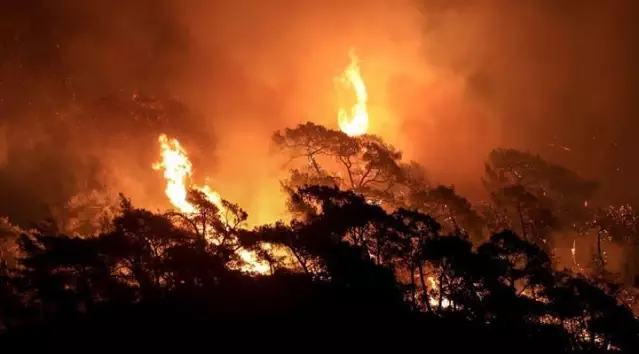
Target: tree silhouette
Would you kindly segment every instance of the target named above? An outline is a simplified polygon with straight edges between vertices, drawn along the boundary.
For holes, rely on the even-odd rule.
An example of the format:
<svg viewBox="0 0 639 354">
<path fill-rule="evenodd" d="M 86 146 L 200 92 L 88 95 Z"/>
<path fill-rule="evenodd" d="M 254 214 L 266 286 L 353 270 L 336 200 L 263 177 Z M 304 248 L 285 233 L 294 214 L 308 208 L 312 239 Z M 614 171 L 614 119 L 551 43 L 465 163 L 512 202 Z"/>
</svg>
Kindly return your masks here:
<svg viewBox="0 0 639 354">
<path fill-rule="evenodd" d="M 248 229 L 247 214 L 239 205 L 223 200 L 212 202 L 202 191 L 190 190 L 187 197 L 194 210 L 188 213 L 174 211 L 155 213 L 136 207 L 122 196 L 119 209 L 101 232 L 91 235 L 65 235 L 53 224 L 28 233 L 8 226 L 0 267 L 0 323 L 4 331 L 0 340 L 23 342 L 32 335 L 48 342 L 69 333 L 99 340 L 116 337 L 139 341 L 154 340 L 140 332 L 175 336 L 183 328 L 208 328 L 220 325 L 228 330 L 265 322 L 287 339 L 286 322 L 309 333 L 320 333 L 310 329 L 322 323 L 389 336 L 402 327 L 401 339 L 413 331 L 447 350 L 496 350 L 584 352 L 639 351 L 639 322 L 625 302 L 631 293 L 608 277 L 593 277 L 553 268 L 550 234 L 574 216 L 557 207 L 567 198 L 553 199 L 539 192 L 548 178 L 538 160 L 531 183 L 521 177 L 513 183 L 503 182 L 497 168 L 489 168 L 493 204 L 483 209 L 474 206 L 451 187 L 431 185 L 419 164 L 402 164 L 400 155 L 375 137 L 352 138 L 310 123 L 278 135 L 280 146 L 300 154 L 310 162 L 308 168 L 295 170 L 284 184 L 294 219 Z M 584 224 L 586 228 L 597 228 L 609 241 L 628 244 L 637 237 L 632 209 L 598 209 L 596 221 Z M 263 275 L 249 270 L 241 253 L 250 251 L 270 269 Z M 362 336 L 352 335 L 343 338 L 361 345 Z M 507 154 L 528 161 L 530 157 L 512 151 Z M 508 162 L 525 171 L 532 168 L 519 166 L 517 160 Z M 19 249 L 7 254 L 11 241 Z"/>
<path fill-rule="evenodd" d="M 605 244 L 611 242 L 619 244 L 623 246 L 623 281 L 627 284 L 639 286 L 639 263 L 636 256 L 639 255 L 639 218 L 631 205 L 623 205 L 621 206 L 609 206 L 598 210 L 594 212 L 594 220 L 588 225 L 595 229 L 596 245 L 596 249 L 594 257 L 595 273 L 602 278 L 607 278 L 611 275 L 605 268 L 607 261 L 604 249 Z"/>
<path fill-rule="evenodd" d="M 350 137 L 339 131 L 332 130 L 309 122 L 298 126 L 294 128 L 276 132 L 273 136 L 273 141 L 277 147 L 288 152 L 291 162 L 304 157 L 307 162 L 306 167 L 292 169 L 290 179 L 285 183 L 287 187 L 302 187 L 306 185 L 316 185 L 337 186 L 345 190 L 349 190 L 366 195 L 370 199 L 380 203 L 395 205 L 400 194 L 396 191 L 406 186 L 404 172 L 411 166 L 401 163 L 402 153 L 375 136 L 367 135 L 356 137 Z"/>
<path fill-rule="evenodd" d="M 449 187 L 440 185 L 432 189 L 419 191 L 412 194 L 411 201 L 408 205 L 434 217 L 441 222 L 446 231 L 466 234 L 479 243 L 483 240 L 484 221 L 468 200 L 456 193 L 453 187 Z"/>
<path fill-rule="evenodd" d="M 561 166 L 550 163 L 537 156 L 512 149 L 497 149 L 490 153 L 486 168 L 486 176 L 483 180 L 486 189 L 492 194 L 500 197 L 502 203 L 506 198 L 518 209 L 527 207 L 525 205 L 536 204 L 536 209 L 540 209 L 540 214 L 546 214 L 540 219 L 549 219 L 544 224 L 552 229 L 571 228 L 573 224 L 583 222 L 588 218 L 589 213 L 584 204 L 593 198 L 596 187 L 596 183 L 584 179 L 575 173 Z M 528 233 L 534 234 L 538 232 L 536 228 Z M 521 212 L 518 220 L 521 224 Z M 534 226 L 535 222 L 531 222 L 530 226 Z M 519 229 L 526 234 L 524 229 Z"/>
<path fill-rule="evenodd" d="M 275 315 L 299 321 L 303 318 L 374 319 L 377 329 L 394 325 L 387 318 L 410 320 L 426 332 L 477 338 L 473 345 L 492 350 L 519 344 L 537 350 L 586 351 L 615 349 L 636 350 L 638 322 L 629 309 L 617 301 L 618 286 L 598 283 L 564 272 L 555 272 L 544 249 L 508 231 L 496 234 L 475 248 L 464 233 L 443 234 L 441 226 L 431 217 L 418 211 L 401 208 L 389 213 L 360 194 L 335 187 L 309 186 L 295 190 L 295 198 L 305 201 L 313 210 L 302 219 L 249 229 L 241 226 L 247 215 L 227 201 L 224 205 L 234 217 L 223 220 L 219 209 L 194 192 L 189 197 L 199 210 L 192 215 L 156 214 L 135 207 L 125 198 L 109 232 L 87 238 L 39 233 L 21 236 L 19 265 L 11 269 L 5 267 L 2 276 L 2 324 L 10 329 L 1 337 L 8 340 L 35 332 L 37 324 L 54 326 L 44 328 L 69 328 L 96 336 L 109 334 L 106 326 L 127 320 L 127 326 L 140 325 L 146 328 L 158 328 L 152 313 L 163 312 L 164 326 L 186 323 L 202 326 L 215 320 L 236 321 Z M 288 250 L 297 263 L 292 268 L 265 248 L 261 254 L 271 263 L 271 275 L 250 275 L 239 270 L 232 255 L 239 246 L 250 250 L 262 242 Z M 229 243 L 221 240 L 230 235 L 236 239 Z M 59 335 L 59 330 L 48 329 L 50 335 Z M 469 349 L 458 343 L 448 347 Z M 207 240 L 212 234 L 217 241 Z"/>
</svg>

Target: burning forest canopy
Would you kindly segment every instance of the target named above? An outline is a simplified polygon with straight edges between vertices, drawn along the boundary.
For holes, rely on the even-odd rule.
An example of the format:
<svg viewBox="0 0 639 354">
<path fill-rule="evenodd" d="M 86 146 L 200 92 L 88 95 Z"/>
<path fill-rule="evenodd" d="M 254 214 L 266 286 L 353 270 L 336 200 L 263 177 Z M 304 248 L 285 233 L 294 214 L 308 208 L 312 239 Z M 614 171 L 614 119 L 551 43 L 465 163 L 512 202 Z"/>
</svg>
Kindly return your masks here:
<svg viewBox="0 0 639 354">
<path fill-rule="evenodd" d="M 568 268 L 589 284 L 615 283 L 604 290 L 619 301 L 632 306 L 639 281 L 639 222 L 632 205 L 639 195 L 630 182 L 638 176 L 634 162 L 623 151 L 634 150 L 636 81 L 630 79 L 637 52 L 626 45 L 636 39 L 625 31 L 632 5 L 551 5 L 544 1 L 494 5 L 469 1 L 400 1 L 363 7 L 353 4 L 324 6 L 278 1 L 266 7 L 255 3 L 248 9 L 220 1 L 195 6 L 165 0 L 132 4 L 65 0 L 55 5 L 36 1 L 15 3 L 0 15 L 2 43 L 0 74 L 0 167 L 3 260 L 14 267 L 25 251 L 19 247 L 18 235 L 66 234 L 92 240 L 114 231 L 136 206 L 156 211 L 161 221 L 206 240 L 207 247 L 227 251 L 225 267 L 241 273 L 271 275 L 282 269 L 321 278 L 328 275 L 324 256 L 280 237 L 306 234 L 308 224 L 337 222 L 336 210 L 351 218 L 352 225 L 339 232 L 347 244 L 360 247 L 373 264 L 393 270 L 397 283 L 415 289 L 407 301 L 419 312 L 469 308 L 453 289 L 463 281 L 439 269 L 441 263 L 415 263 L 407 258 L 424 256 L 415 249 L 397 256 L 372 234 L 405 235 L 391 219 L 430 236 L 449 235 L 480 253 L 508 241 L 550 255 L 548 272 Z M 569 331 L 608 349 L 620 345 L 603 333 L 600 337 L 571 327 Z M 544 324 L 562 322 L 551 315 L 535 317 Z M 529 245 L 518 244 L 503 230 L 512 230 Z M 565 327 L 584 325 L 573 318 L 560 323 Z M 536 297 L 519 283 L 515 286 L 527 296 Z M 132 199 L 123 204 L 117 193 Z"/>
<path fill-rule="evenodd" d="M 430 0 L 372 4 L 313 5 L 284 1 L 247 7 L 222 1 L 187 5 L 173 1 L 141 1 L 134 4 L 66 0 L 46 5 L 37 1 L 15 2 L 2 13 L 2 78 L 0 85 L 2 117 L 0 161 L 12 161 L 4 183 L 9 191 L 20 190 L 24 181 L 43 198 L 12 196 L 23 207 L 3 209 L 21 223 L 45 217 L 48 207 L 35 204 L 61 204 L 86 186 L 106 185 L 146 205 L 158 204 L 154 186 L 146 190 L 154 175 L 144 175 L 145 166 L 155 153 L 154 141 L 161 132 L 174 136 L 167 125 L 183 133 L 176 136 L 189 149 L 192 159 L 198 159 L 201 148 L 205 162 L 195 163 L 205 176 L 242 183 L 245 187 L 226 192 L 232 199 L 244 202 L 255 217 L 260 208 L 248 206 L 252 197 L 281 178 L 277 161 L 257 173 L 242 158 L 247 155 L 269 161 L 269 136 L 273 131 L 308 121 L 334 128 L 335 102 L 352 96 L 334 79 L 349 64 L 348 49 L 354 45 L 366 78 L 368 110 L 376 116 L 369 129 L 422 164 L 442 183 L 451 183 L 474 200 L 485 196 L 479 182 L 485 158 L 494 147 L 509 146 L 535 152 L 602 182 L 599 198 L 616 203 L 636 202 L 636 194 L 622 187 L 637 179 L 633 161 L 625 159 L 623 151 L 634 151 L 633 127 L 636 108 L 635 39 L 630 27 L 633 2 L 619 1 L 606 6 L 589 2 L 562 6 L 543 1 L 527 1 L 517 4 Z M 141 123 L 154 119 L 135 113 L 145 100 L 159 99 L 165 106 L 182 105 L 163 125 L 148 126 Z M 275 188 L 259 195 L 269 199 L 280 191 Z M 61 188 L 45 187 L 53 178 Z M 52 168 L 41 167 L 44 154 Z M 42 173 L 55 167 L 59 174 Z"/>
</svg>

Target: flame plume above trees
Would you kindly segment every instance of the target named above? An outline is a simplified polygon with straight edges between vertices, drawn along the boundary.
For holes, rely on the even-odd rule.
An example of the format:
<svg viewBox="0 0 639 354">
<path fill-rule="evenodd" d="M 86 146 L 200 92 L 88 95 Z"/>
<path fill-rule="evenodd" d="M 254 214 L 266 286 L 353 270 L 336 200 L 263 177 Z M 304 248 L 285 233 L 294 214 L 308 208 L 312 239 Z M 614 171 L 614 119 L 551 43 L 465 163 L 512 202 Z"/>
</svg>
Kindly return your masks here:
<svg viewBox="0 0 639 354">
<path fill-rule="evenodd" d="M 350 136 L 356 136 L 365 134 L 368 130 L 369 120 L 367 105 L 368 96 L 366 86 L 360 74 L 359 60 L 352 49 L 349 54 L 351 62 L 344 72 L 337 78 L 337 82 L 344 87 L 352 87 L 356 97 L 356 103 L 351 106 L 350 112 L 343 108 L 338 109 L 338 124 L 341 131 Z"/>
<path fill-rule="evenodd" d="M 158 171 L 162 170 L 167 183 L 165 190 L 166 195 L 173 206 L 180 212 L 186 214 L 194 214 L 198 212 L 198 207 L 188 200 L 188 190 L 192 189 L 200 193 L 206 200 L 217 208 L 217 216 L 228 223 L 227 216 L 228 210 L 227 206 L 219 194 L 207 185 L 201 186 L 189 184 L 193 171 L 192 165 L 186 152 L 177 139 L 170 139 L 163 133 L 158 139 L 161 151 L 161 161 L 152 165 L 153 169 Z M 269 265 L 259 261 L 254 253 L 239 247 L 238 254 L 247 265 L 241 269 L 262 274 L 267 273 L 270 269 Z M 209 236 L 210 231 L 204 230 L 205 237 L 214 244 L 215 240 Z"/>
<path fill-rule="evenodd" d="M 153 169 L 158 171 L 163 170 L 164 177 L 167 182 L 165 192 L 171 203 L 182 212 L 187 213 L 191 213 L 195 212 L 195 207 L 187 201 L 187 180 L 192 176 L 192 165 L 186 152 L 177 139 L 169 139 L 166 135 L 162 134 L 158 139 L 161 147 L 161 161 L 153 164 Z M 221 211 L 223 210 L 220 195 L 212 190 L 209 186 L 199 187 L 194 185 L 193 188 L 200 191 L 206 195 L 208 200 L 215 204 Z"/>
</svg>

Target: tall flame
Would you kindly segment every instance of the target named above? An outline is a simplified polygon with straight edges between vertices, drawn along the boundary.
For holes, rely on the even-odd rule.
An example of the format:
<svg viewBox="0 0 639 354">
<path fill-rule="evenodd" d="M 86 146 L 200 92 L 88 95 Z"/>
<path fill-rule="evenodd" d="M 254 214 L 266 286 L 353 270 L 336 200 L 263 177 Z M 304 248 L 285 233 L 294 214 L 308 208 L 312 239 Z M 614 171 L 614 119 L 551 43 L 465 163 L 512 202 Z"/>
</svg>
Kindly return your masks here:
<svg viewBox="0 0 639 354">
<path fill-rule="evenodd" d="M 196 212 L 196 207 L 187 200 L 187 192 L 189 187 L 197 190 L 203 193 L 209 201 L 215 205 L 219 210 L 220 215 L 224 213 L 225 208 L 220 195 L 207 185 L 201 186 L 190 184 L 190 180 L 192 173 L 192 165 L 186 152 L 177 139 L 170 139 L 163 133 L 159 138 L 161 153 L 161 161 L 153 164 L 153 169 L 157 171 L 163 170 L 163 174 L 166 181 L 165 193 L 173 206 L 183 213 L 187 214 Z M 263 274 L 267 273 L 270 269 L 269 265 L 263 262 L 259 262 L 255 254 L 243 249 L 239 249 L 239 255 L 248 266 L 243 269 Z"/>
<path fill-rule="evenodd" d="M 351 60 L 350 64 L 339 78 L 339 82 L 346 87 L 353 87 L 357 102 L 351 107 L 349 112 L 343 108 L 338 109 L 338 124 L 340 129 L 349 136 L 358 136 L 366 133 L 368 129 L 369 121 L 367 106 L 368 95 L 365 83 L 360 74 L 359 60 L 352 49 L 349 54 Z"/>
</svg>

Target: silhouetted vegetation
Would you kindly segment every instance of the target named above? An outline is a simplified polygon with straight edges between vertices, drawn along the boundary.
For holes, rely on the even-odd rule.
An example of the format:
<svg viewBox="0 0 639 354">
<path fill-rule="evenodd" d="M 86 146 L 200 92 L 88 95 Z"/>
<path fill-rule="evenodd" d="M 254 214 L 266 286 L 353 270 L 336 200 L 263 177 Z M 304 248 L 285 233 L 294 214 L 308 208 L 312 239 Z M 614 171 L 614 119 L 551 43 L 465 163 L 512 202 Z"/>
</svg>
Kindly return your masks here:
<svg viewBox="0 0 639 354">
<path fill-rule="evenodd" d="M 172 333 L 173 338 L 187 329 L 221 331 L 289 331 L 308 339 L 339 331 L 334 337 L 368 345 L 369 340 L 356 334 L 363 330 L 410 342 L 425 338 L 435 350 L 507 350 L 521 352 L 572 352 L 639 351 L 639 322 L 627 302 L 636 275 L 637 220 L 629 206 L 600 208 L 588 205 L 595 185 L 572 172 L 531 155 L 513 150 L 496 150 L 487 162 L 485 184 L 493 200 L 477 207 L 455 192 L 453 187 L 435 185 L 427 181 L 420 165 L 401 162 L 401 154 L 374 136 L 351 137 L 310 123 L 275 134 L 274 143 L 307 162 L 293 169 L 290 179 L 283 184 L 294 219 L 248 229 L 245 224 L 248 215 L 237 205 L 224 201 L 224 214 L 200 192 L 190 191 L 190 202 L 198 207 L 196 213 L 155 213 L 137 208 L 123 196 L 114 218 L 93 235 L 69 236 L 43 224 L 31 232 L 19 229 L 4 220 L 2 238 L 2 266 L 0 274 L 0 322 L 5 332 L 0 338 L 8 342 L 37 338 L 38 342 L 63 343 L 73 337 L 127 340 L 157 340 L 159 335 Z M 554 238 L 566 231 L 598 245 L 592 266 L 566 270 L 554 258 Z M 628 245 L 623 277 L 607 271 L 603 241 Z M 268 265 L 268 272 L 256 273 L 240 252 L 253 252 L 257 260 Z"/>
</svg>

